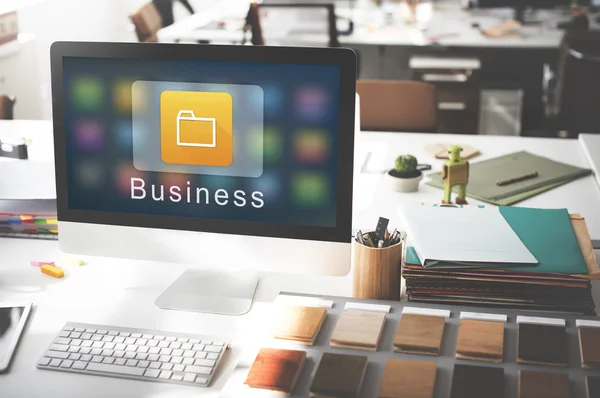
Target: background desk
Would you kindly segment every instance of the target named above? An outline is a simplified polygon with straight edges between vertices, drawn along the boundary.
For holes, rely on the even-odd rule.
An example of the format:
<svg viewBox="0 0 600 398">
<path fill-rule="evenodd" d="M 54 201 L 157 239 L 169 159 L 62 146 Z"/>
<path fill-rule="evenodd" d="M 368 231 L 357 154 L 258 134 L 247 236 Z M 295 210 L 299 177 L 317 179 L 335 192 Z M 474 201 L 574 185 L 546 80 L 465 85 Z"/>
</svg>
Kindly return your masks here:
<svg viewBox="0 0 600 398">
<path fill-rule="evenodd" d="M 57 242 L 8 239 L 0 239 L 0 302 L 15 301 L 33 301 L 36 306 L 9 373 L 0 376 L 0 396 L 10 398 L 26 398 L 41 396 L 49 398 L 83 397 L 164 398 L 218 397 L 218 392 L 225 382 L 225 376 L 234 366 L 242 345 L 260 331 L 260 326 L 269 314 L 269 303 L 279 291 L 288 291 L 346 296 L 351 295 L 351 276 L 337 278 L 308 275 L 267 274 L 261 279 L 252 311 L 245 316 L 231 317 L 184 312 L 160 310 L 153 303 L 156 297 L 185 270 L 186 266 L 179 264 L 162 264 L 87 257 L 85 266 L 68 266 L 65 279 L 58 280 L 48 277 L 29 265 L 31 259 L 59 260 L 61 255 Z M 233 340 L 233 347 L 214 386 L 208 389 L 37 370 L 34 365 L 66 321 L 74 321 L 227 336 Z M 422 163 L 431 163 L 438 169 L 442 162 L 425 156 L 424 147 L 432 142 L 467 143 L 480 149 L 483 154 L 479 159 L 496 156 L 519 150 L 525 150 L 587 168 L 586 160 L 577 141 L 507 137 L 471 137 L 418 134 L 370 133 L 359 133 L 357 145 L 353 225 L 357 228 L 373 227 L 378 216 L 391 217 L 391 227 L 397 226 L 396 208 L 406 201 L 439 201 L 443 191 L 422 184 L 418 193 L 402 194 L 393 192 L 386 188 L 382 173 L 360 173 L 366 154 L 371 152 L 368 168 L 381 171 L 389 166 L 396 155 L 403 153 L 414 153 Z M 600 237 L 600 187 L 590 175 L 522 203 L 527 206 L 563 207 L 585 214 L 592 237 Z M 51 124 L 47 122 L 17 122 L 0 122 L 0 138 L 6 134 L 27 135 L 38 146 L 39 156 L 51 157 Z M 595 301 L 600 304 L 600 286 L 595 285 Z"/>
</svg>

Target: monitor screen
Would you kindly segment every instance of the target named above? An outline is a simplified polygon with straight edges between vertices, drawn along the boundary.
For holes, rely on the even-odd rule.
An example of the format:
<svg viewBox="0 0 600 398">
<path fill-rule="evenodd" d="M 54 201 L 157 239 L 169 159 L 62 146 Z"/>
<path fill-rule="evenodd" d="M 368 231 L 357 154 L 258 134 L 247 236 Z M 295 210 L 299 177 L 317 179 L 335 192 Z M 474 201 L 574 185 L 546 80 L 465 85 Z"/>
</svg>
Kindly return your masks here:
<svg viewBox="0 0 600 398">
<path fill-rule="evenodd" d="M 61 112 L 64 135 L 67 200 L 69 211 L 109 213 L 115 222 L 133 214 L 198 219 L 201 231 L 208 220 L 278 225 L 287 227 L 338 228 L 339 193 L 338 186 L 340 131 L 340 94 L 341 74 L 340 65 L 260 62 L 241 62 L 186 59 L 97 57 L 65 56 L 62 60 L 62 103 Z"/>
</svg>

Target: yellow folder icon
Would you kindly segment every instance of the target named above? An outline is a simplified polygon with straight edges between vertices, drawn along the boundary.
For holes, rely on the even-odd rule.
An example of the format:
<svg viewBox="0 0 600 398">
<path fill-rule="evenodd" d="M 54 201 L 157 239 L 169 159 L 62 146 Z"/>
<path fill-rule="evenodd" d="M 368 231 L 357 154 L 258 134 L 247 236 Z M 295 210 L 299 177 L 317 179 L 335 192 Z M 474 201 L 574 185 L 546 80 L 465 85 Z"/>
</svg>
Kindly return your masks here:
<svg viewBox="0 0 600 398">
<path fill-rule="evenodd" d="M 163 91 L 160 98 L 161 130 L 161 155 L 163 162 L 171 164 L 179 164 L 217 166 L 225 167 L 231 165 L 232 161 L 232 98 L 229 93 L 219 92 Z"/>
</svg>

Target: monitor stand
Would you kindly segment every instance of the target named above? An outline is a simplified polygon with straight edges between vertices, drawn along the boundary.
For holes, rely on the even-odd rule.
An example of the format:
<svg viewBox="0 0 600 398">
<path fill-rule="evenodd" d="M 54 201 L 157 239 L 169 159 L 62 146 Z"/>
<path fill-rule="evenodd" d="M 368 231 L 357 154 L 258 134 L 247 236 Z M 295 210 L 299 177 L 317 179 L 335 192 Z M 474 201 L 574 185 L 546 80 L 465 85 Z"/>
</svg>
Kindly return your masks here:
<svg viewBox="0 0 600 398">
<path fill-rule="evenodd" d="M 155 300 L 155 304 L 162 309 L 180 310 L 225 315 L 241 315 L 246 313 L 250 310 L 258 283 L 259 277 L 257 271 L 247 270 L 232 272 L 222 272 L 189 268 Z"/>
</svg>

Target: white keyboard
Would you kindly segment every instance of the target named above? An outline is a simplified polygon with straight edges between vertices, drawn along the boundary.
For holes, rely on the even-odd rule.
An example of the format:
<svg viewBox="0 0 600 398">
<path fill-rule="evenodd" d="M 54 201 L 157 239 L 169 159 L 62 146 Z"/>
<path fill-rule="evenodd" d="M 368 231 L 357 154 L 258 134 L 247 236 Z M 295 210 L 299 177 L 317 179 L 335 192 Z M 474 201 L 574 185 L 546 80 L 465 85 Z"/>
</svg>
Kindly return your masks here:
<svg viewBox="0 0 600 398">
<path fill-rule="evenodd" d="M 68 322 L 62 329 L 37 364 L 37 368 L 68 372 L 124 378 L 201 386 L 205 387 L 209 385 L 220 362 L 228 346 L 227 342 L 210 337 L 179 333 L 170 333 L 157 331 Z"/>
</svg>

